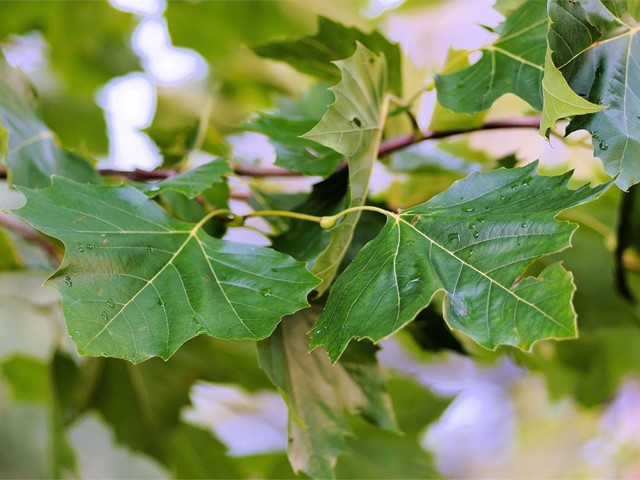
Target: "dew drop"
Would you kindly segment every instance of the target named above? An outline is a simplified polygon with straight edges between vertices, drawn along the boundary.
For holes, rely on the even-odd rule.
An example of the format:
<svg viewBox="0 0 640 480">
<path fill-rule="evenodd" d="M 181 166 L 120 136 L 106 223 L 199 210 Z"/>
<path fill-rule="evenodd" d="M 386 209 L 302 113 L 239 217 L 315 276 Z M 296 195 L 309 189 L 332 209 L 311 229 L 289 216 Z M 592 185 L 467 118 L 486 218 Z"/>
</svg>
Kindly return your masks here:
<svg viewBox="0 0 640 480">
<path fill-rule="evenodd" d="M 473 237 L 475 238 L 479 238 L 480 235 L 479 232 L 475 231 L 473 233 Z"/>
<path fill-rule="evenodd" d="M 156 185 L 151 186 L 148 190 L 148 191 L 152 192 L 155 192 L 160 190 L 160 187 Z"/>
<path fill-rule="evenodd" d="M 110 308 L 115 308 L 115 303 L 110 299 L 106 301 L 108 302 L 107 303 Z"/>
<path fill-rule="evenodd" d="M 273 291 L 269 288 L 264 288 L 260 290 L 260 294 L 264 297 L 268 297 L 271 296 L 272 292 Z"/>
<path fill-rule="evenodd" d="M 78 244 L 78 249 L 81 253 L 84 252 L 84 247 L 80 244 Z"/>
<path fill-rule="evenodd" d="M 470 257 L 473 256 L 474 252 L 473 249 L 470 249 L 468 253 L 469 258 Z"/>
<path fill-rule="evenodd" d="M 104 311 L 101 313 L 101 317 L 103 321 L 107 321 L 108 320 L 108 316 L 106 312 Z"/>
<path fill-rule="evenodd" d="M 468 227 L 470 229 L 474 229 L 476 228 L 474 223 L 473 222 L 469 224 Z"/>
<path fill-rule="evenodd" d="M 604 151 L 605 150 L 607 150 L 609 148 L 607 142 L 604 140 L 600 140 L 599 143 L 599 148 Z"/>
<path fill-rule="evenodd" d="M 514 185 L 516 184 L 510 186 L 511 190 L 516 190 L 514 189 L 518 188 L 518 185 Z"/>
<path fill-rule="evenodd" d="M 415 245 L 415 241 L 411 240 L 410 240 L 406 242 L 406 246 L 409 247 L 414 247 Z"/>
<path fill-rule="evenodd" d="M 149 246 L 147 248 L 149 253 L 153 253 L 154 250 L 153 247 Z"/>
<path fill-rule="evenodd" d="M 63 279 L 64 283 L 69 287 L 73 287 L 71 286 L 73 285 L 71 277 L 67 276 L 64 276 Z"/>
<path fill-rule="evenodd" d="M 507 200 L 507 196 L 503 195 L 500 196 L 501 201 L 505 201 Z"/>
<path fill-rule="evenodd" d="M 532 178 L 528 176 L 529 177 L 524 178 L 521 183 L 524 186 L 528 186 Z"/>
<path fill-rule="evenodd" d="M 472 207 L 462 207 L 462 211 L 463 211 L 467 213 L 473 212 L 475 209 Z"/>
<path fill-rule="evenodd" d="M 163 298 L 158 298 L 157 304 L 162 308 L 164 308 L 165 305 L 163 300 L 161 299 Z"/>
<path fill-rule="evenodd" d="M 362 126 L 362 122 L 361 121 L 358 117 L 354 117 L 352 120 L 352 121 L 357 127 L 361 127 Z"/>
<path fill-rule="evenodd" d="M 527 223 L 526 222 L 522 222 L 520 225 L 521 228 L 525 228 L 527 227 Z"/>
<path fill-rule="evenodd" d="M 448 240 L 450 243 L 455 241 L 458 242 L 460 241 L 460 235 L 461 234 L 453 232 L 455 233 L 450 233 L 448 236 Z"/>
<path fill-rule="evenodd" d="M 88 250 L 92 250 L 93 249 L 93 245 L 91 244 L 87 244 L 86 247 Z"/>
<path fill-rule="evenodd" d="M 481 223 L 485 223 L 485 218 L 483 217 L 478 217 L 477 220 L 478 221 Z"/>
</svg>

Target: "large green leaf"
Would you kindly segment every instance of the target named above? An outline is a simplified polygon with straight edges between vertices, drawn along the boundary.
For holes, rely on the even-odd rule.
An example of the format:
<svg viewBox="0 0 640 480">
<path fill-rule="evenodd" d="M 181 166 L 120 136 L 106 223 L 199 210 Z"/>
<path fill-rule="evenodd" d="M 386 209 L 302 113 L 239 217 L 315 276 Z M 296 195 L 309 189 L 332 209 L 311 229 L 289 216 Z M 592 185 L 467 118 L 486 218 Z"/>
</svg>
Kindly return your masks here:
<svg viewBox="0 0 640 480">
<path fill-rule="evenodd" d="M 545 2 L 539 1 L 528 1 L 513 12 L 495 31 L 501 36 L 496 42 L 483 48 L 483 54 L 480 60 L 471 66 L 450 74 L 436 76 L 436 83 L 439 102 L 446 107 L 457 112 L 476 113 L 490 108 L 494 101 L 506 93 L 514 93 L 526 101 L 534 108 L 540 110 L 542 106 L 542 97 L 541 84 L 546 43 L 547 21 Z"/>
<path fill-rule="evenodd" d="M 387 87 L 387 71 L 385 57 L 376 55 L 359 43 L 353 56 L 345 60 L 335 62 L 342 73 L 342 81 L 331 88 L 336 98 L 318 124 L 303 137 L 317 142 L 338 152 L 347 158 L 349 165 L 349 207 L 361 206 L 366 202 L 372 170 L 376 159 L 388 108 Z M 331 230 L 331 238 L 328 246 L 318 258 L 311 270 L 324 281 L 317 290 L 320 294 L 326 290 L 338 269 L 345 252 L 353 236 L 353 231 L 360 216 L 358 211 L 346 216 L 342 222 Z"/>
<path fill-rule="evenodd" d="M 13 91 L 4 81 L 0 80 L 0 120 L 8 132 L 8 147 L 4 161 L 7 166 L 9 177 L 9 182 L 15 185 L 31 187 L 44 187 L 49 184 L 51 175 L 57 174 L 83 182 L 98 182 L 98 176 L 91 166 L 83 159 L 76 155 L 63 150 L 58 147 L 54 133 L 42 122 L 26 101 Z"/>
<path fill-rule="evenodd" d="M 265 248 L 232 243 L 209 237 L 202 229 L 204 220 L 195 225 L 176 220 L 132 186 L 104 187 L 77 184 L 67 179 L 54 177 L 50 188 L 38 190 L 20 189 L 27 196 L 27 205 L 15 213 L 43 232 L 65 243 L 65 259 L 48 283 L 59 291 L 69 331 L 79 351 L 84 354 L 113 356 L 139 362 L 151 356 L 167 358 L 189 338 L 204 333 L 223 338 L 264 338 L 272 332 L 282 317 L 307 306 L 306 296 L 318 282 L 300 263 L 283 254 Z"/>
<path fill-rule="evenodd" d="M 412 320 L 431 300 L 437 291 L 445 290 L 444 316 L 450 327 L 464 332 L 481 345 L 492 349 L 504 343 L 526 349 L 538 340 L 546 338 L 570 338 L 576 335 L 575 314 L 571 302 L 574 289 L 571 275 L 559 264 L 550 265 L 536 277 L 526 276 L 527 267 L 539 257 L 568 247 L 575 225 L 554 220 L 555 215 L 566 208 L 594 199 L 610 185 L 604 184 L 592 189 L 586 186 L 573 191 L 566 188 L 571 173 L 554 177 L 540 177 L 535 173 L 536 163 L 521 168 L 472 174 L 425 203 L 390 216 L 380 236 L 367 245 L 339 278 L 330 293 L 325 311 L 312 331 L 312 348 L 325 344 L 332 360 L 336 360 L 352 338 L 369 338 L 375 341 L 385 338 Z"/>
<path fill-rule="evenodd" d="M 289 458 L 295 471 L 302 471 L 316 478 L 332 478 L 338 456 L 346 447 L 345 436 L 351 434 L 348 415 L 359 413 L 383 428 L 395 430 L 396 426 L 391 407 L 375 356 L 375 349 L 369 345 L 358 345 L 343 358 L 340 363 L 332 366 L 327 357 L 319 352 L 308 352 L 307 332 L 320 313 L 319 308 L 313 307 L 286 319 L 271 337 L 259 344 L 260 365 L 279 389 L 290 407 L 289 432 Z"/>
<path fill-rule="evenodd" d="M 389 69 L 389 88 L 398 96 L 402 96 L 401 55 L 399 45 L 390 43 L 386 38 L 376 31 L 366 34 L 356 28 L 346 27 L 325 17 L 318 17 L 318 32 L 313 36 L 301 38 L 289 41 L 275 42 L 254 48 L 255 52 L 262 56 L 287 62 L 293 67 L 300 71 L 330 82 L 337 82 L 341 76 L 340 71 L 332 64 L 339 60 L 352 56 L 356 48 L 356 42 L 360 43 L 375 53 L 383 54 L 387 61 Z"/>
<path fill-rule="evenodd" d="M 549 3 L 548 11 L 551 22 L 548 37 L 548 42 L 553 64 L 562 74 L 573 91 L 597 105 L 604 105 L 606 109 L 574 118 L 566 131 L 571 132 L 580 129 L 587 129 L 592 135 L 595 154 L 602 159 L 607 173 L 613 176 L 619 175 L 616 182 L 623 190 L 640 181 L 640 103 L 638 96 L 640 85 L 640 28 L 637 10 L 630 9 L 638 2 L 601 2 L 594 0 L 579 2 L 554 0 Z"/>
</svg>

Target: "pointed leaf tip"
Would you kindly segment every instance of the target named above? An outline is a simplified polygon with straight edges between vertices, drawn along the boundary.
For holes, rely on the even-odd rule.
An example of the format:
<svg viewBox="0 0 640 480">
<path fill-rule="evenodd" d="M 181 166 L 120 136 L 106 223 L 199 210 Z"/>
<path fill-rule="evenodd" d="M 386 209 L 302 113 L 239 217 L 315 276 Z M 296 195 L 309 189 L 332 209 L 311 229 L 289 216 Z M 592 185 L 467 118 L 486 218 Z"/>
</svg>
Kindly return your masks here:
<svg viewBox="0 0 640 480">
<path fill-rule="evenodd" d="M 472 174 L 425 203 L 390 216 L 379 236 L 366 245 L 337 280 L 330 293 L 324 313 L 311 332 L 313 349 L 323 344 L 333 362 L 338 359 L 352 338 L 367 338 L 378 342 L 403 327 L 428 305 L 437 291 L 445 291 L 445 319 L 450 327 L 461 331 L 486 348 L 493 349 L 500 345 L 511 345 L 526 349 L 539 340 L 547 338 L 571 338 L 575 336 L 575 313 L 571 304 L 574 288 L 570 274 L 560 265 L 549 266 L 537 277 L 522 278 L 528 266 L 538 258 L 567 248 L 576 225 L 554 219 L 560 211 L 597 198 L 611 183 L 592 188 L 585 186 L 573 191 L 566 188 L 570 174 L 543 178 L 535 172 L 536 163 L 519 168 Z"/>
</svg>

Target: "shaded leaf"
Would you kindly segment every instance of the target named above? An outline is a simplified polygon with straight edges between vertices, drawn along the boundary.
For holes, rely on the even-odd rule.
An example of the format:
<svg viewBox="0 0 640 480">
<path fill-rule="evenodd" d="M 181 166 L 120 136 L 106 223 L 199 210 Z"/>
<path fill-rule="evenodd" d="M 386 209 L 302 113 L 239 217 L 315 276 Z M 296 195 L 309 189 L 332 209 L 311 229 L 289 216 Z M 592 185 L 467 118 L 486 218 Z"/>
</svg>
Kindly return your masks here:
<svg viewBox="0 0 640 480">
<path fill-rule="evenodd" d="M 0 120 L 9 133 L 8 146 L 4 160 L 8 171 L 9 184 L 31 187 L 44 187 L 50 184 L 50 175 L 57 174 L 83 182 L 98 182 L 98 176 L 94 169 L 82 158 L 59 148 L 54 135 L 38 117 L 26 101 L 18 96 L 7 84 L 0 80 Z"/>
<path fill-rule="evenodd" d="M 155 184 L 146 184 L 144 191 L 148 197 L 152 198 L 168 190 L 172 190 L 180 193 L 192 200 L 213 184 L 223 182 L 223 175 L 233 172 L 227 163 L 226 159 L 220 158 L 184 172 L 174 175 Z"/>
<path fill-rule="evenodd" d="M 319 145 L 316 142 L 300 137 L 318 123 L 318 119 L 291 118 L 283 115 L 279 116 L 273 115 L 262 115 L 248 125 L 248 129 L 267 135 L 276 150 L 276 164 L 291 171 L 302 173 L 306 175 L 317 175 L 326 176 L 334 172 L 342 160 L 342 156 L 330 148 Z"/>
<path fill-rule="evenodd" d="M 27 196 L 27 205 L 15 213 L 45 233 L 59 239 L 65 244 L 65 259 L 48 283 L 59 291 L 69 331 L 79 351 L 84 354 L 113 356 L 139 362 L 151 356 L 169 357 L 188 339 L 202 333 L 222 338 L 263 338 L 271 333 L 282 317 L 307 306 L 306 296 L 318 282 L 301 264 L 283 254 L 264 248 L 228 242 L 209 237 L 201 228 L 206 219 L 194 225 L 176 220 L 133 187 L 102 187 L 78 184 L 55 176 L 50 188 L 39 190 L 20 189 Z"/>
<path fill-rule="evenodd" d="M 445 290 L 444 317 L 451 328 L 462 331 L 482 346 L 492 349 L 504 343 L 526 349 L 536 341 L 545 338 L 571 338 L 576 335 L 575 316 L 571 301 L 574 290 L 571 274 L 559 264 L 550 265 L 536 277 L 525 277 L 527 267 L 538 257 L 568 248 L 575 225 L 554 220 L 555 215 L 566 208 L 594 199 L 609 187 L 608 183 L 592 189 L 586 186 L 574 191 L 566 189 L 570 174 L 554 177 L 540 177 L 535 173 L 535 163 L 521 168 L 472 174 L 425 203 L 389 216 L 381 235 L 367 245 L 339 278 L 330 293 L 325 311 L 313 330 L 311 348 L 325 344 L 330 357 L 335 361 L 352 338 L 369 338 L 375 341 L 385 338 L 412 320 L 431 300 L 437 291 Z"/>
<path fill-rule="evenodd" d="M 345 60 L 335 62 L 342 73 L 343 78 L 340 83 L 331 88 L 336 98 L 319 123 L 303 137 L 317 142 L 338 152 L 347 158 L 349 166 L 349 207 L 364 205 L 368 193 L 371 174 L 376 158 L 388 107 L 387 88 L 386 83 L 387 71 L 384 57 L 375 55 L 359 43 L 353 56 Z M 337 270 L 353 235 L 353 231 L 360 216 L 358 211 L 346 216 L 341 223 L 332 229 L 329 245 L 317 259 L 311 271 L 324 281 L 317 290 L 320 295 L 327 289 Z"/>
<path fill-rule="evenodd" d="M 595 104 L 606 106 L 605 110 L 573 118 L 567 129 L 568 133 L 581 129 L 587 129 L 592 135 L 595 154 L 603 160 L 605 170 L 612 176 L 619 175 L 616 182 L 619 187 L 626 190 L 633 184 L 640 182 L 640 102 L 637 95 L 640 90 L 640 40 L 638 18 L 632 18 L 633 11 L 627 11 L 627 2 L 612 2 L 604 3 L 594 0 L 577 3 L 569 1 L 552 0 L 549 4 L 549 17 L 551 21 L 548 37 L 548 42 L 553 64 L 562 74 L 573 91 Z"/>
<path fill-rule="evenodd" d="M 254 51 L 261 56 L 283 61 L 300 71 L 330 82 L 337 82 L 341 77 L 340 72 L 332 63 L 352 56 L 356 49 L 356 42 L 360 43 L 376 54 L 383 54 L 386 59 L 389 70 L 389 87 L 397 96 L 402 96 L 401 57 L 399 45 L 390 43 L 386 38 L 376 31 L 366 34 L 353 27 L 346 27 L 325 17 L 318 17 L 318 32 L 313 36 L 300 38 L 295 40 L 270 43 L 262 46 L 254 47 Z"/>
<path fill-rule="evenodd" d="M 481 59 L 471 66 L 450 74 L 436 76 L 435 80 L 439 102 L 445 107 L 457 112 L 474 113 L 489 109 L 495 100 L 507 93 L 513 93 L 526 101 L 534 108 L 540 110 L 542 106 L 541 80 L 542 80 L 547 27 L 546 4 L 541 1 L 528 1 L 515 10 L 495 31 L 500 35 L 499 39 L 491 45 L 484 47 Z"/>
<path fill-rule="evenodd" d="M 274 384 L 278 387 L 290 407 L 289 426 L 289 458 L 295 471 L 302 471 L 313 477 L 322 478 L 332 478 L 337 458 L 346 447 L 345 436 L 352 434 L 348 414 L 360 413 L 371 421 L 386 429 L 395 430 L 396 426 L 382 376 L 375 358 L 375 347 L 366 344 L 354 345 L 340 363 L 332 366 L 327 357 L 319 352 L 308 352 L 306 333 L 320 313 L 319 307 L 313 307 L 286 319 L 275 333 L 265 341 L 259 343 L 259 356 L 260 364 Z"/>
<path fill-rule="evenodd" d="M 576 94 L 571 88 L 560 71 L 556 68 L 551 59 L 551 52 L 548 50 L 545 58 L 545 65 L 544 76 L 542 81 L 543 93 L 543 107 L 540 128 L 540 133 L 544 135 L 548 136 L 550 129 L 555 127 L 557 120 L 577 115 L 593 113 L 601 110 L 606 107 L 594 104 Z"/>
</svg>

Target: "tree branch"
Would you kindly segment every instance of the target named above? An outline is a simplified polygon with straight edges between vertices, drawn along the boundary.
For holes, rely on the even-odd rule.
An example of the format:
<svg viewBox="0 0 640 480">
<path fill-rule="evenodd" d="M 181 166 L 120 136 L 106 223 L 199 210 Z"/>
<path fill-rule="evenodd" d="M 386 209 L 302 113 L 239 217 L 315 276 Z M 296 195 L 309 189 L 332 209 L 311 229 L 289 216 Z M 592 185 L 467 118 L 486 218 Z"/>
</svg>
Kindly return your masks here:
<svg viewBox="0 0 640 480">
<path fill-rule="evenodd" d="M 500 129 L 539 129 L 539 117 L 524 117 L 491 121 L 475 128 L 444 131 L 437 131 L 425 130 L 419 139 L 410 134 L 387 140 L 381 143 L 378 154 L 380 156 L 387 155 L 423 141 L 438 139 L 481 131 Z M 100 169 L 99 173 L 104 176 L 117 176 L 139 181 L 163 180 L 177 174 L 174 170 L 165 169 L 149 171 L 136 169 L 131 171 L 111 169 Z M 289 177 L 302 175 L 276 166 L 260 167 L 253 167 L 235 166 L 234 171 L 235 175 L 250 177 Z M 0 179 L 7 177 L 6 169 L 0 165 Z M 341 168 L 347 165 L 344 161 Z"/>
</svg>

